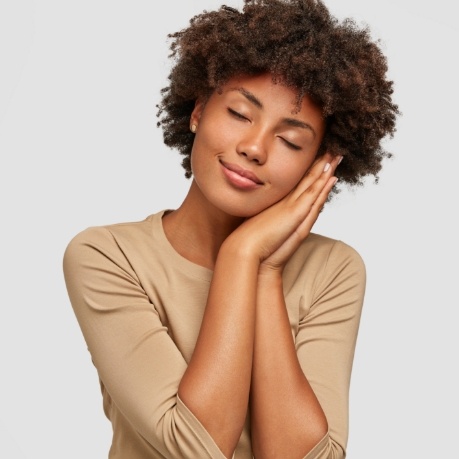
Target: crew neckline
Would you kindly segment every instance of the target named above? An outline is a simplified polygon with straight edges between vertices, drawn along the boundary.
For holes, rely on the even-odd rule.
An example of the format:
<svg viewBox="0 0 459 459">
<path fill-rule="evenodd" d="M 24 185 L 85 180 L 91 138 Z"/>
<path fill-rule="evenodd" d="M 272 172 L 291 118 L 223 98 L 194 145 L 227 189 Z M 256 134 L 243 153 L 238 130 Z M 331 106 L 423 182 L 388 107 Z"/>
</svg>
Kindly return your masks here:
<svg viewBox="0 0 459 459">
<path fill-rule="evenodd" d="M 164 248 L 168 256 L 174 265 L 185 271 L 190 275 L 197 278 L 210 282 L 213 275 L 213 270 L 197 264 L 187 259 L 177 252 L 168 239 L 165 233 L 162 219 L 165 214 L 172 211 L 172 209 L 165 209 L 151 216 L 154 234 L 159 240 L 160 246 Z"/>
</svg>

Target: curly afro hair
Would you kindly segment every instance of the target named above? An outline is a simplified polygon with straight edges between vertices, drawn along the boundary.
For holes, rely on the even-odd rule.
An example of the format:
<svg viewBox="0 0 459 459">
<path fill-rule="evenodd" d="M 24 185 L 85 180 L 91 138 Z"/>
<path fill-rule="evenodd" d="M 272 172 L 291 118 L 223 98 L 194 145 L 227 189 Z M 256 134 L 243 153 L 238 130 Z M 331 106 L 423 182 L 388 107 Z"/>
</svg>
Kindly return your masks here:
<svg viewBox="0 0 459 459">
<path fill-rule="evenodd" d="M 240 75 L 255 75 L 267 72 L 272 73 L 274 81 L 295 89 L 298 94 L 298 103 L 306 93 L 321 107 L 326 124 L 325 134 L 317 155 L 322 155 L 327 151 L 334 155 L 344 155 L 345 159 L 335 173 L 348 186 L 362 185 L 364 176 L 373 175 L 377 182 L 383 159 L 392 155 L 381 147 L 381 140 L 387 136 L 393 137 L 399 107 L 392 102 L 393 82 L 386 79 L 387 61 L 376 42 L 371 39 L 368 27 L 358 27 L 352 19 L 337 21 L 320 0 L 245 0 L 241 11 L 224 5 L 215 11 L 206 11 L 192 18 L 188 27 L 178 32 L 169 34 L 171 55 L 174 64 L 169 75 L 169 85 L 161 90 L 162 98 L 158 107 L 158 126 L 162 127 L 165 145 L 178 150 L 184 157 L 182 163 L 187 178 L 192 177 L 190 158 L 194 136 L 189 130 L 189 121 L 196 99 L 208 96 L 232 77 Z"/>
</svg>

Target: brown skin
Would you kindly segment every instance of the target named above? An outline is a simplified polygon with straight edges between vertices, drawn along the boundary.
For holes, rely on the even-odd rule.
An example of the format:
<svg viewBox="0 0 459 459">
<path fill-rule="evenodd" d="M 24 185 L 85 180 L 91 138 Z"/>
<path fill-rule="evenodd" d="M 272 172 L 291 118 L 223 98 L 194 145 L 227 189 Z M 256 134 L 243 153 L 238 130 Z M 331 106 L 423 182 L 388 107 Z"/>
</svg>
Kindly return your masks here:
<svg viewBox="0 0 459 459">
<path fill-rule="evenodd" d="M 196 104 L 189 123 L 198 125 L 192 156 L 194 178 L 187 196 L 179 209 L 163 217 L 164 230 L 170 242 L 179 253 L 195 263 L 214 269 L 206 309 L 194 353 L 179 386 L 179 396 L 207 430 L 226 457 L 231 457 L 241 434 L 250 402 L 254 454 L 258 458 L 280 457 L 301 458 L 310 451 L 327 432 L 327 422 L 324 413 L 300 367 L 294 347 L 282 290 L 282 271 L 289 258 L 308 235 L 336 181 L 334 174 L 340 158 L 326 154 L 316 159 L 325 126 L 319 107 L 305 96 L 299 111 L 294 111 L 295 91 L 282 85 L 273 84 L 270 74 L 255 77 L 242 77 L 230 80 L 221 93 L 214 92 L 209 99 Z M 248 189 L 242 188 L 228 179 L 221 161 L 236 165 L 257 175 L 261 184 Z"/>
<path fill-rule="evenodd" d="M 321 106 L 327 126 L 318 154 L 329 152 L 335 156 L 343 155 L 345 159 L 337 172 L 341 185 L 333 189 L 330 197 L 342 186 L 350 187 L 362 185 L 369 174 L 377 180 L 384 159 L 392 155 L 383 148 L 380 140 L 394 134 L 396 117 L 400 114 L 392 99 L 393 83 L 387 77 L 387 61 L 381 50 L 378 42 L 373 40 L 369 30 L 350 19 L 340 20 L 332 16 L 321 0 L 244 0 L 240 11 L 224 6 L 217 10 L 204 12 L 194 17 L 185 29 L 169 35 L 173 66 L 169 75 L 169 84 L 161 92 L 158 115 L 166 145 L 182 153 L 186 177 L 192 177 L 190 156 L 195 136 L 189 131 L 189 120 L 196 99 L 207 96 L 235 75 L 270 72 L 280 81 L 299 92 L 298 96 L 308 95 Z"/>
</svg>

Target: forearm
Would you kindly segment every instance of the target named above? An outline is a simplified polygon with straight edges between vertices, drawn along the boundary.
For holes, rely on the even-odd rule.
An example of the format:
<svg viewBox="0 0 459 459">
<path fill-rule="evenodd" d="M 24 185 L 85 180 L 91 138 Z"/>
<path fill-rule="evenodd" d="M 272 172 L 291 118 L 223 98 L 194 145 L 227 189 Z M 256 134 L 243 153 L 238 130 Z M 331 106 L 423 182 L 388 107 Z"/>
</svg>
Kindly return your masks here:
<svg viewBox="0 0 459 459">
<path fill-rule="evenodd" d="M 251 392 L 251 414 L 253 450 L 256 458 L 269 458 L 288 457 L 294 459 L 303 457 L 323 438 L 327 431 L 327 422 L 323 411 L 299 364 L 297 357 L 283 295 L 281 275 L 259 276 L 256 304 L 256 318 Z"/>
<path fill-rule="evenodd" d="M 239 439 L 247 413 L 252 363 L 254 332 L 256 292 L 258 261 L 245 254 L 232 249 L 231 243 L 223 244 L 217 259 L 204 316 L 193 356 L 179 386 L 179 395 L 185 404 L 203 425 L 226 456 L 230 457 Z"/>
</svg>

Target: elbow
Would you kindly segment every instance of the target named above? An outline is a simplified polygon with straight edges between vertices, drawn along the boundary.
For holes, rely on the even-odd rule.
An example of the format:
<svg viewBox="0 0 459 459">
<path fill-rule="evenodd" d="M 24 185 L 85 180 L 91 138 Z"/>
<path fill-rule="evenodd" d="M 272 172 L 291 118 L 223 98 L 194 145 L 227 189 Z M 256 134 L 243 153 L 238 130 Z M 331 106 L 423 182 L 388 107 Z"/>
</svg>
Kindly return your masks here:
<svg viewBox="0 0 459 459">
<path fill-rule="evenodd" d="M 161 416 L 155 419 L 150 425 L 155 426 L 148 432 L 139 432 L 148 443 L 165 457 L 172 459 L 192 458 L 225 459 L 225 457 L 209 434 L 199 422 L 179 399 L 177 405 L 170 409 Z"/>
<path fill-rule="evenodd" d="M 302 459 L 345 459 L 346 455 L 346 451 L 344 447 L 337 442 L 330 436 L 329 432 L 328 431 L 318 442 Z"/>
<path fill-rule="evenodd" d="M 329 442 L 328 423 L 322 409 L 318 409 L 306 416 L 302 415 L 295 418 L 291 418 L 289 423 L 276 423 L 275 428 L 271 425 L 264 429 L 261 422 L 257 423 L 252 423 L 252 447 L 255 459 L 272 459 L 280 457 L 287 457 L 293 459 L 325 459 L 327 456 L 322 455 L 329 449 Z"/>
<path fill-rule="evenodd" d="M 304 428 L 303 444 L 305 456 L 302 457 L 310 458 L 310 453 L 318 449 L 323 449 L 324 443 L 328 443 L 331 439 L 329 435 L 329 428 L 327 419 L 322 409 L 319 407 L 307 419 L 307 423 Z M 316 455 L 312 455 L 311 457 L 315 459 Z"/>
<path fill-rule="evenodd" d="M 312 424 L 316 427 L 310 432 L 315 444 L 318 444 L 324 437 L 328 436 L 329 428 L 327 419 L 322 409 L 320 409 L 316 416 L 315 422 Z"/>
</svg>

